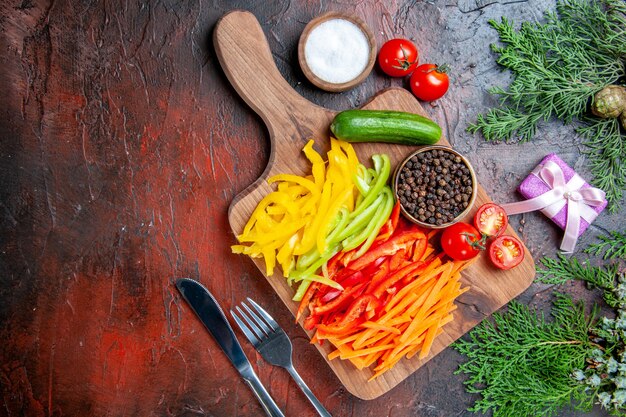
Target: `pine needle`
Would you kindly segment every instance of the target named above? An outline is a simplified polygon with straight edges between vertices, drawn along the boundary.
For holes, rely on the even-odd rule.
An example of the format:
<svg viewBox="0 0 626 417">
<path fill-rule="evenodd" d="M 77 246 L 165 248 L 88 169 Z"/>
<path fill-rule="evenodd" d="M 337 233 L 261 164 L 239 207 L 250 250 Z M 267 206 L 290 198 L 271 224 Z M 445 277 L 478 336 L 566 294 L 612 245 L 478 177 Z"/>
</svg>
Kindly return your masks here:
<svg viewBox="0 0 626 417">
<path fill-rule="evenodd" d="M 517 31 L 511 21 L 504 19 L 489 22 L 499 34 L 501 45 L 491 45 L 492 50 L 498 55 L 497 62 L 512 72 L 515 77 L 507 89 L 493 88 L 490 92 L 501 97 L 500 108 L 491 109 L 484 115 L 479 115 L 475 124 L 470 124 L 468 128 L 470 132 L 480 131 L 487 141 L 513 141 L 524 142 L 532 139 L 539 123 L 556 118 L 567 124 L 585 118 L 586 126 L 579 131 L 586 138 L 591 169 L 595 177 L 594 184 L 604 190 L 611 205 L 609 209 L 614 213 L 626 187 L 626 135 L 621 133 L 617 120 L 613 119 L 609 121 L 586 117 L 587 109 L 595 94 L 609 84 L 618 84 L 626 74 L 626 2 L 622 0 L 562 0 L 557 3 L 556 13 L 548 13 L 544 24 L 524 22 Z"/>
<path fill-rule="evenodd" d="M 585 144 L 588 148 L 584 152 L 589 158 L 591 171 L 594 176 L 593 184 L 606 192 L 607 199 L 610 205 L 609 210 L 616 213 L 623 195 L 623 191 L 626 187 L 626 136 L 620 133 L 619 121 L 615 119 L 600 120 L 596 119 L 584 118 L 586 125 L 578 130 L 582 137 L 586 139 Z"/>
<path fill-rule="evenodd" d="M 591 244 L 584 252 L 595 255 L 599 255 L 604 251 L 603 260 L 614 259 L 621 259 L 626 260 L 626 234 L 615 231 L 611 231 L 609 236 L 599 236 L 600 242 L 595 244 Z"/>
<path fill-rule="evenodd" d="M 557 285 L 563 284 L 570 280 L 579 280 L 587 283 L 592 287 L 596 287 L 603 290 L 603 296 L 607 304 L 612 307 L 617 307 L 617 301 L 612 291 L 615 287 L 615 278 L 618 272 L 618 264 L 603 266 L 592 266 L 585 263 L 581 263 L 577 258 L 568 258 L 562 254 L 558 254 L 558 259 L 546 258 L 542 258 L 540 261 L 543 267 L 537 269 L 537 276 L 536 281 L 541 283 Z"/>
<path fill-rule="evenodd" d="M 456 373 L 467 374 L 466 391 L 482 396 L 469 411 L 485 413 L 491 411 L 495 417 L 553 416 L 566 406 L 578 410 L 589 410 L 595 402 L 612 415 L 626 417 L 626 273 L 620 271 L 620 264 L 596 266 L 560 255 L 557 259 L 543 258 L 538 272 L 538 281 L 551 284 L 562 284 L 571 280 L 579 280 L 602 289 L 605 300 L 615 311 L 599 319 L 597 306 L 587 313 L 583 301 L 575 303 L 570 296 L 557 293 L 552 306 L 553 321 L 546 321 L 543 315 L 515 301 L 511 302 L 507 312 L 494 314 L 493 320 L 485 320 L 461 340 L 454 343 L 453 347 L 467 358 Z M 615 248 L 626 239 L 624 234 L 611 232 L 609 237 L 602 238 L 602 243 L 592 246 L 589 251 L 595 253 L 605 252 L 605 257 L 618 253 Z"/>
<path fill-rule="evenodd" d="M 468 392 L 481 394 L 480 398 L 469 411 L 487 413 L 490 409 L 495 417 L 552 416 L 560 409 L 569 405 L 576 409 L 587 410 L 593 405 L 583 387 L 570 377 L 571 369 L 582 369 L 591 347 L 587 334 L 595 318 L 595 311 L 587 318 L 583 303 L 575 303 L 567 295 L 557 294 L 552 314 L 554 322 L 547 322 L 543 315 L 515 301 L 511 302 L 507 312 L 494 314 L 493 321 L 486 320 L 471 332 L 468 339 L 463 339 L 454 343 L 454 349 L 466 356 L 467 361 L 461 364 L 456 372 L 469 375 L 466 385 Z"/>
</svg>

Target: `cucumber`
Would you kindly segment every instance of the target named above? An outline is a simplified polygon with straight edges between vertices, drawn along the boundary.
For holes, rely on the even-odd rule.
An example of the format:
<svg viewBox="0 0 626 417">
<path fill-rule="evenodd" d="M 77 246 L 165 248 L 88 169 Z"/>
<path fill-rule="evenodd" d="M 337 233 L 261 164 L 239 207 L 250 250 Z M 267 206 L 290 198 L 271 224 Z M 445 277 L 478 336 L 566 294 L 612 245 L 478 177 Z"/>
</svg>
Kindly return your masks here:
<svg viewBox="0 0 626 417">
<path fill-rule="evenodd" d="M 431 145 L 437 143 L 441 136 L 441 129 L 438 124 L 427 118 L 416 114 L 396 111 L 376 110 L 361 110 L 355 109 L 338 113 L 331 124 L 330 129 L 336 138 L 348 142 L 378 142 L 411 145 Z"/>
</svg>

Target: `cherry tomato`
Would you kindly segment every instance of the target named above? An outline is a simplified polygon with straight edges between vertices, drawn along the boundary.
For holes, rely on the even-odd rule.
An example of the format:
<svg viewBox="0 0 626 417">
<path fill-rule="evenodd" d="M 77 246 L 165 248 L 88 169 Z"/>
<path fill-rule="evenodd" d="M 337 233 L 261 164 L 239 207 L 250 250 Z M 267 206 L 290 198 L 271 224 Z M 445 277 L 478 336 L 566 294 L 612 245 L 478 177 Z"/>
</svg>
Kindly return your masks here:
<svg viewBox="0 0 626 417">
<path fill-rule="evenodd" d="M 410 79 L 410 86 L 414 95 L 421 100 L 426 101 L 433 101 L 442 97 L 447 91 L 449 87 L 449 78 L 447 74 L 447 68 L 433 64 L 423 64 L 416 67 Z"/>
<path fill-rule="evenodd" d="M 418 51 L 415 45 L 409 40 L 397 38 L 387 41 L 381 48 L 378 57 L 378 62 L 383 72 L 392 77 L 402 77 L 411 74 L 417 65 L 418 61 Z"/>
<path fill-rule="evenodd" d="M 489 237 L 497 237 L 505 230 L 508 224 L 508 216 L 503 208 L 493 203 L 486 203 L 480 207 L 474 217 L 474 225 L 480 233 Z"/>
<path fill-rule="evenodd" d="M 498 268 L 505 270 L 510 269 L 520 264 L 524 258 L 524 248 L 521 242 L 515 237 L 507 235 L 502 235 L 492 242 L 489 248 L 489 257 L 492 263 Z"/>
<path fill-rule="evenodd" d="M 485 249 L 481 235 L 475 227 L 467 223 L 458 222 L 448 227 L 443 232 L 441 238 L 441 245 L 444 252 L 451 258 L 455 260 L 466 260 L 471 259 L 478 255 L 480 251 Z"/>
</svg>

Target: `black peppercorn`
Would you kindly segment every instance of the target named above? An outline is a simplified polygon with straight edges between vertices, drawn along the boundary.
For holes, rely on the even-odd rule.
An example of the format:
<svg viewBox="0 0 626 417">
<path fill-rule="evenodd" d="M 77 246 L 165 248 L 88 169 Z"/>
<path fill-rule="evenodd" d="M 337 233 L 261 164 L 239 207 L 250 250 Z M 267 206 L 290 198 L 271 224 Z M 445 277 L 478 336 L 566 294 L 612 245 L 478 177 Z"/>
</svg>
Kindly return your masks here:
<svg viewBox="0 0 626 417">
<path fill-rule="evenodd" d="M 405 210 L 421 222 L 441 226 L 452 221 L 467 208 L 471 199 L 474 185 L 470 170 L 461 157 L 443 149 L 435 149 L 422 152 L 410 158 L 401 169 L 398 178 L 397 190 L 400 203 Z"/>
</svg>

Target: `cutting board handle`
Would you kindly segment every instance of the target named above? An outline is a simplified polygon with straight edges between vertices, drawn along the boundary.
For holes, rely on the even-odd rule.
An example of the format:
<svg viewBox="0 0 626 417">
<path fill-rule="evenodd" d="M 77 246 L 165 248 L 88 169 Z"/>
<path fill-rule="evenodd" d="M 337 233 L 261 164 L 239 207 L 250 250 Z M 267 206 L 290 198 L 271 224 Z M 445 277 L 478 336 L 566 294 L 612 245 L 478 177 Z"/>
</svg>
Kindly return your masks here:
<svg viewBox="0 0 626 417">
<path fill-rule="evenodd" d="M 328 122 L 331 115 L 330 111 L 314 104 L 300 96 L 287 82 L 278 71 L 265 35 L 257 19 L 249 11 L 235 10 L 223 16 L 218 22 L 214 31 L 213 40 L 217 55 L 224 72 L 235 89 L 246 102 L 265 122 L 272 138 L 288 137 L 296 133 L 297 125 L 317 125 Z M 296 114 L 305 116 L 308 120 L 292 120 Z M 290 133 L 292 125 L 294 130 Z"/>
</svg>

